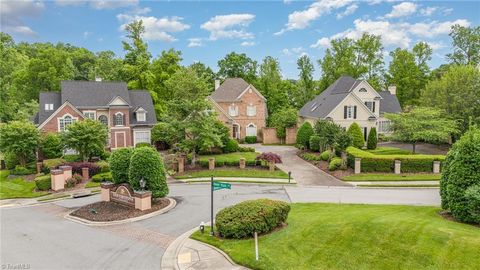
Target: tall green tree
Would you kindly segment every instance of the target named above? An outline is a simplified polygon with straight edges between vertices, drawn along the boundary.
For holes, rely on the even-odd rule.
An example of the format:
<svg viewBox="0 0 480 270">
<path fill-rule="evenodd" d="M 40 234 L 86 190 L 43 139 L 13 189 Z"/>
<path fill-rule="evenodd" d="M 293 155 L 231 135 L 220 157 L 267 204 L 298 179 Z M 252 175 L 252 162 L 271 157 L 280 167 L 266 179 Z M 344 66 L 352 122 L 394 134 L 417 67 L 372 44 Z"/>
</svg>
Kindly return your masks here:
<svg viewBox="0 0 480 270">
<path fill-rule="evenodd" d="M 471 121 L 474 124 L 480 125 L 480 105 L 479 101 L 480 93 L 480 71 L 475 67 L 470 65 L 466 66 L 461 66 L 453 65 L 441 78 L 430 81 L 427 85 L 422 97 L 422 103 L 445 111 L 447 115 L 458 121 L 460 129 L 462 133 L 468 130 Z"/>
<path fill-rule="evenodd" d="M 478 65 L 480 62 L 480 26 L 472 27 L 465 27 L 458 25 L 453 25 L 450 35 L 452 37 L 453 53 L 447 54 L 447 57 L 452 63 L 464 65 Z"/>
<path fill-rule="evenodd" d="M 263 59 L 262 63 L 259 68 L 259 75 L 258 79 L 255 84 L 256 87 L 262 94 L 267 100 L 268 115 L 272 115 L 279 111 L 284 109 L 289 106 L 287 90 L 282 84 L 282 79 L 280 65 L 277 59 L 270 56 L 268 56 Z"/>
<path fill-rule="evenodd" d="M 216 76 L 212 69 L 201 62 L 195 62 L 188 67 L 190 68 L 196 72 L 197 76 L 198 77 L 204 79 L 207 83 L 212 92 L 214 91 L 214 85 L 216 77 Z"/>
<path fill-rule="evenodd" d="M 38 145 L 40 136 L 38 130 L 32 123 L 26 122 L 17 121 L 13 121 L 7 124 L 0 124 L 0 151 L 3 153 L 11 153 L 15 155 L 18 159 L 21 166 L 25 166 L 28 160 L 29 156 L 36 152 Z"/>
<path fill-rule="evenodd" d="M 438 109 L 423 107 L 418 107 L 398 114 L 387 114 L 384 116 L 392 121 L 392 128 L 394 132 L 392 136 L 394 140 L 413 144 L 412 145 L 413 154 L 416 150 L 416 145 L 418 142 L 435 143 L 446 143 L 450 140 L 451 136 L 458 133 L 457 124 L 452 120 L 447 118 L 444 111 Z"/>
<path fill-rule="evenodd" d="M 352 145 L 355 147 L 360 149 L 364 147 L 365 143 L 364 137 L 361 129 L 359 125 L 355 122 L 351 124 L 347 131 L 348 135 L 352 138 Z"/>
<path fill-rule="evenodd" d="M 218 68 L 219 66 L 218 76 L 224 78 L 242 78 L 249 83 L 253 83 L 256 79 L 257 73 L 257 62 L 248 57 L 245 53 L 239 54 L 231 52 L 222 59 L 218 61 Z"/>
<path fill-rule="evenodd" d="M 317 94 L 315 88 L 315 83 L 313 79 L 314 66 L 310 59 L 308 55 L 304 55 L 299 57 L 297 61 L 297 68 L 299 71 L 299 77 L 298 84 L 299 86 L 298 101 L 302 106 L 313 98 Z"/>
<path fill-rule="evenodd" d="M 95 65 L 90 75 L 89 74 L 89 79 L 92 80 L 99 76 L 102 80 L 109 81 L 120 81 L 121 79 L 122 59 L 116 57 L 114 52 L 110 51 L 101 51 L 96 53 L 96 58 Z"/>
<path fill-rule="evenodd" d="M 282 110 L 276 111 L 275 113 L 271 115 L 270 120 L 270 126 L 276 128 L 276 134 L 278 138 L 283 139 L 286 137 L 286 128 L 290 128 L 295 126 L 297 122 L 298 117 L 297 112 L 297 110 L 292 108 L 285 108 Z"/>
<path fill-rule="evenodd" d="M 62 141 L 66 148 L 73 149 L 77 151 L 80 155 L 84 161 L 89 161 L 87 160 L 96 154 L 103 152 L 105 148 L 108 135 L 107 128 L 103 124 L 98 121 L 87 119 L 82 121 L 78 121 L 68 126 L 66 131 L 62 132 L 61 135 Z"/>
</svg>

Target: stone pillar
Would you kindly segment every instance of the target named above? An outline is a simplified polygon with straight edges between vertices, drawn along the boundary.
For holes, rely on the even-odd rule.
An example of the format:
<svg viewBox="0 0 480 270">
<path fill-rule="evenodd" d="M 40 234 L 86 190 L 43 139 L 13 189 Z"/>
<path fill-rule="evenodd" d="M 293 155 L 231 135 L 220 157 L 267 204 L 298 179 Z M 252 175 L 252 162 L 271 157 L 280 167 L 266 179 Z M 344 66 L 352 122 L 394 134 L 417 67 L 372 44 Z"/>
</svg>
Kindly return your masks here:
<svg viewBox="0 0 480 270">
<path fill-rule="evenodd" d="M 240 170 L 241 169 L 245 169 L 246 163 L 246 159 L 244 158 L 240 158 L 239 163 Z"/>
<path fill-rule="evenodd" d="M 135 205 L 135 209 L 138 209 L 142 211 L 151 209 L 151 191 L 136 191 L 134 194 Z"/>
<path fill-rule="evenodd" d="M 209 158 L 209 170 L 214 170 L 215 168 L 215 158 Z"/>
<path fill-rule="evenodd" d="M 401 161 L 399 160 L 395 160 L 394 163 L 395 161 L 394 166 L 394 173 L 397 174 L 401 174 Z"/>
<path fill-rule="evenodd" d="M 433 173 L 437 174 L 440 173 L 440 161 L 433 161 Z"/>
<path fill-rule="evenodd" d="M 60 166 L 59 169 L 63 171 L 64 176 L 65 180 L 72 178 L 72 167 L 67 165 L 65 166 Z"/>
<path fill-rule="evenodd" d="M 110 201 L 110 192 L 111 188 L 115 185 L 111 182 L 102 182 L 101 185 L 101 200 L 104 201 Z"/>
<path fill-rule="evenodd" d="M 269 171 L 273 172 L 275 169 L 275 162 L 273 161 L 269 161 L 269 163 L 268 161 Z"/>
<path fill-rule="evenodd" d="M 178 157 L 178 173 L 183 173 L 185 170 L 185 158 L 181 157 Z"/>
<path fill-rule="evenodd" d="M 62 170 L 51 170 L 51 189 L 55 191 L 62 190 L 64 189 L 65 185 L 65 180 L 64 175 Z"/>
<path fill-rule="evenodd" d="M 354 169 L 354 173 L 356 174 L 360 174 L 361 172 L 361 158 L 355 158 Z"/>
<path fill-rule="evenodd" d="M 84 167 L 83 169 L 82 167 L 82 177 L 84 181 L 87 181 L 89 178 L 89 171 L 88 167 Z"/>
<path fill-rule="evenodd" d="M 41 170 L 43 166 L 43 163 L 41 162 L 37 162 L 36 165 L 37 174 L 41 173 Z"/>
</svg>

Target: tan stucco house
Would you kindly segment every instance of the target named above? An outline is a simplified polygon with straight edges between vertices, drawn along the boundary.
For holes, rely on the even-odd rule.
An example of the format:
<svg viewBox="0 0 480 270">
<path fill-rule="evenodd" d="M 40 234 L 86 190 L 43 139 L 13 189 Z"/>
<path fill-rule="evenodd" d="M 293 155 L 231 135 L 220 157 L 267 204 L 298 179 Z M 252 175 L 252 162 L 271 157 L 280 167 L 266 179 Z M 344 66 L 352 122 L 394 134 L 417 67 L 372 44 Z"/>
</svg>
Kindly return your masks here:
<svg viewBox="0 0 480 270">
<path fill-rule="evenodd" d="M 67 126 L 77 121 L 81 121 L 87 118 L 97 120 L 104 124 L 109 129 L 109 137 L 107 147 L 113 149 L 135 145 L 142 142 L 151 143 L 151 129 L 157 121 L 151 96 L 148 91 L 138 90 L 128 90 L 126 82 L 103 82 L 99 79 L 96 81 L 61 81 L 61 92 L 41 92 L 39 99 L 39 111 L 33 120 L 41 132 L 63 132 Z"/>
<path fill-rule="evenodd" d="M 266 126 L 267 110 L 266 100 L 256 88 L 241 78 L 227 78 L 221 85 L 219 81 L 215 81 L 215 91 L 207 98 L 211 101 L 220 121 L 229 128 L 231 137 L 235 139 L 243 139 L 247 136 L 257 136 L 257 140 L 261 141 L 261 130 Z"/>
<path fill-rule="evenodd" d="M 366 80 L 357 80 L 349 76 L 342 76 L 319 95 L 304 105 L 299 112 L 300 122 L 308 121 L 313 125 L 319 119 L 330 120 L 347 129 L 354 121 L 361 126 L 366 141 L 370 128 L 376 127 L 378 134 L 383 134 L 390 133 L 390 121 L 384 117 L 384 113 L 397 113 L 402 111 L 396 95 L 396 87 L 391 85 L 387 91 L 383 91 L 377 92 Z"/>
</svg>

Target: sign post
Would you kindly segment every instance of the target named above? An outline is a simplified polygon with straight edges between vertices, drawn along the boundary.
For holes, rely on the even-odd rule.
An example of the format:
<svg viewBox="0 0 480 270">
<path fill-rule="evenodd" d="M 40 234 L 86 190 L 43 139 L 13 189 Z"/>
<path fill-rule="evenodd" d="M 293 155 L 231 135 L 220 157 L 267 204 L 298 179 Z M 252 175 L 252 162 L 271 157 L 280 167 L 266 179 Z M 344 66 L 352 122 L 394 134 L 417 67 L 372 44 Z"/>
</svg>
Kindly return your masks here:
<svg viewBox="0 0 480 270">
<path fill-rule="evenodd" d="M 214 228 L 213 209 L 213 203 L 214 191 L 222 189 L 231 189 L 231 184 L 227 183 L 214 181 L 213 176 L 211 176 L 211 233 L 210 233 L 213 237 L 214 233 Z"/>
</svg>

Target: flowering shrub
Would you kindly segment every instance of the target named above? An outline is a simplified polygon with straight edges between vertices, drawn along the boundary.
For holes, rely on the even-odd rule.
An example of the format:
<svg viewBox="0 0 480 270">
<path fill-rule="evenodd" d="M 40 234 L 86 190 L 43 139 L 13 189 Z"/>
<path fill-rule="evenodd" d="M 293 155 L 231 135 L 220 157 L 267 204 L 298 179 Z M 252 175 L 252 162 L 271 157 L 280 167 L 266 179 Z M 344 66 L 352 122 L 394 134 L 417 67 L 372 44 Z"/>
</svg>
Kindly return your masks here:
<svg viewBox="0 0 480 270">
<path fill-rule="evenodd" d="M 279 155 L 274 153 L 268 152 L 266 152 L 261 154 L 256 157 L 256 160 L 260 160 L 268 162 L 281 163 L 282 163 L 282 161 Z"/>
<path fill-rule="evenodd" d="M 89 168 L 89 176 L 91 177 L 94 175 L 99 173 L 101 169 L 100 166 L 94 163 L 88 162 L 68 162 L 61 165 L 67 165 L 72 167 L 72 173 L 81 175 L 82 173 L 82 168 L 87 167 Z"/>
</svg>

